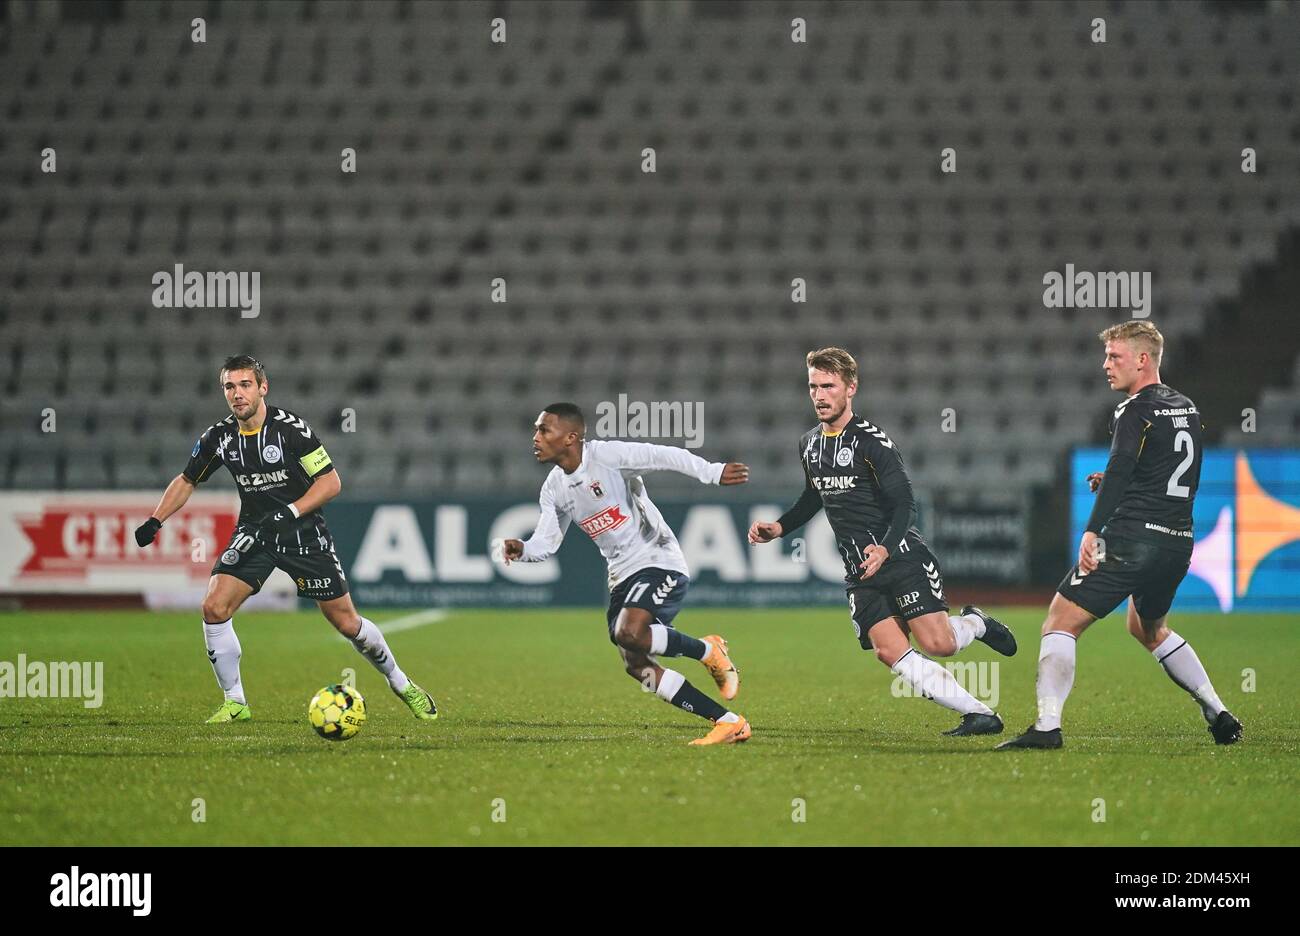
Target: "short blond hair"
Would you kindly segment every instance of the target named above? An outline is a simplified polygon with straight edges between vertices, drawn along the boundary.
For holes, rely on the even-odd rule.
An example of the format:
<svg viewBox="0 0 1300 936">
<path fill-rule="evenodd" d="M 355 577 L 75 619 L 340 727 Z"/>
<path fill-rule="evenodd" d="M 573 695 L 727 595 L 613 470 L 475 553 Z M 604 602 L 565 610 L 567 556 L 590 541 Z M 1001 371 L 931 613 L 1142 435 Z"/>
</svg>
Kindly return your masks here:
<svg viewBox="0 0 1300 936">
<path fill-rule="evenodd" d="M 856 382 L 858 378 L 858 366 L 853 356 L 843 349 L 835 347 L 828 347 L 818 350 L 809 352 L 806 357 L 807 366 L 812 369 L 838 374 L 847 386 Z"/>
<path fill-rule="evenodd" d="M 1099 333 L 1099 338 L 1104 342 L 1123 340 L 1128 341 L 1135 351 L 1146 351 L 1158 368 L 1162 358 L 1164 343 L 1163 336 L 1151 322 L 1144 320 L 1133 320 L 1110 326 Z"/>
</svg>

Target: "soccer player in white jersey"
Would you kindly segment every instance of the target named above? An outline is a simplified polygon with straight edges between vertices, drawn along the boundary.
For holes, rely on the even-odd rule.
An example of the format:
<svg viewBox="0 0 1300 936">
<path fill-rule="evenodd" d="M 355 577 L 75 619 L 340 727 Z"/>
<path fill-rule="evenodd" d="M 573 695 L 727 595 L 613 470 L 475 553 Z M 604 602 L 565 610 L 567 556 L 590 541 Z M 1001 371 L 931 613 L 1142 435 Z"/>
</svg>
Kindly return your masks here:
<svg viewBox="0 0 1300 936">
<path fill-rule="evenodd" d="M 608 563 L 610 596 L 607 618 L 610 640 L 619 648 L 627 673 L 670 704 L 714 722 L 714 727 L 691 745 L 738 743 L 748 740 L 753 730 L 747 720 L 696 689 L 678 672 L 662 667 L 655 658 L 684 656 L 701 661 L 713 677 L 724 700 L 731 701 L 739 690 L 739 675 L 729 656 L 727 642 L 715 634 L 698 640 L 671 627 L 689 585 L 689 569 L 677 539 L 646 492 L 640 473 L 652 470 L 672 470 L 707 484 L 736 485 L 748 481 L 748 467 L 738 463 L 710 463 L 678 447 L 617 441 L 585 440 L 585 419 L 579 407 L 569 402 L 549 405 L 535 421 L 534 454 L 540 463 L 554 465 L 540 492 L 541 517 L 529 540 L 504 539 L 500 554 L 503 561 L 541 562 L 556 554 L 573 519 L 591 537 Z"/>
</svg>

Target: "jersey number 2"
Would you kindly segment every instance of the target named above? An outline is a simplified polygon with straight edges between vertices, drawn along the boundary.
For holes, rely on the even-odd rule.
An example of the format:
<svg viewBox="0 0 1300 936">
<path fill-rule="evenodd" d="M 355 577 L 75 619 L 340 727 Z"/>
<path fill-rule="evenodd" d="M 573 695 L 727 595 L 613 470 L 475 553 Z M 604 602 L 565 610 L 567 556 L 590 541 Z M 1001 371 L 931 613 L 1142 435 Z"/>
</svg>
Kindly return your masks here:
<svg viewBox="0 0 1300 936">
<path fill-rule="evenodd" d="M 1186 449 L 1186 456 L 1176 469 L 1169 479 L 1166 492 L 1168 496 L 1186 498 L 1190 495 L 1190 487 L 1178 483 L 1191 465 L 1194 459 L 1194 442 L 1190 433 L 1185 430 L 1180 430 L 1176 435 L 1174 441 L 1174 451 L 1178 452 Z"/>
</svg>

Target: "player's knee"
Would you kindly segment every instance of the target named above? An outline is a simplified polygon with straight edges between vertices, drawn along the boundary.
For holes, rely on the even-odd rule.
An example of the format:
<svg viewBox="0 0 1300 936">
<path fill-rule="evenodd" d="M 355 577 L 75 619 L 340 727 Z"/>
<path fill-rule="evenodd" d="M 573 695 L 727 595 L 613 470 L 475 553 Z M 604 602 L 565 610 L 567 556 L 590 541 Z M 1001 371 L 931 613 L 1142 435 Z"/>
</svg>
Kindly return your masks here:
<svg viewBox="0 0 1300 936">
<path fill-rule="evenodd" d="M 202 612 L 205 622 L 218 623 L 229 620 L 233 615 L 235 608 L 233 602 L 213 595 L 209 595 L 204 598 L 202 605 Z"/>
<path fill-rule="evenodd" d="M 1138 619 L 1129 621 L 1129 631 L 1147 650 L 1153 650 L 1168 636 L 1169 630 L 1158 622 L 1149 624 Z"/>
<path fill-rule="evenodd" d="M 1044 636 L 1052 632 L 1061 632 L 1070 633 L 1078 636 L 1082 630 L 1076 626 L 1063 614 L 1054 613 L 1050 610 L 1040 633 Z"/>
<path fill-rule="evenodd" d="M 326 617 L 339 633 L 348 638 L 354 638 L 360 633 L 361 623 L 360 615 L 355 612 L 336 612 L 331 614 L 327 612 Z"/>
<path fill-rule="evenodd" d="M 1057 616 L 1050 611 L 1045 619 L 1041 629 L 1041 635 L 1044 636 L 1053 631 L 1061 630 L 1062 628 L 1058 626 L 1059 622 Z"/>
<path fill-rule="evenodd" d="M 1128 632 L 1135 638 L 1141 642 L 1146 642 L 1147 636 L 1141 620 L 1132 614 L 1127 622 Z"/>
<path fill-rule="evenodd" d="M 954 655 L 957 650 L 955 635 L 948 633 L 927 631 L 923 633 L 916 633 L 917 641 L 924 653 L 934 656 L 945 657 Z"/>
<path fill-rule="evenodd" d="M 892 669 L 906 651 L 896 647 L 887 645 L 883 646 L 879 645 L 874 645 L 872 649 L 875 656 L 880 662 L 888 668 Z"/>
<path fill-rule="evenodd" d="M 649 637 L 644 628 L 637 627 L 621 621 L 616 626 L 614 632 L 614 639 L 616 644 L 623 649 L 635 651 L 649 650 Z"/>
</svg>

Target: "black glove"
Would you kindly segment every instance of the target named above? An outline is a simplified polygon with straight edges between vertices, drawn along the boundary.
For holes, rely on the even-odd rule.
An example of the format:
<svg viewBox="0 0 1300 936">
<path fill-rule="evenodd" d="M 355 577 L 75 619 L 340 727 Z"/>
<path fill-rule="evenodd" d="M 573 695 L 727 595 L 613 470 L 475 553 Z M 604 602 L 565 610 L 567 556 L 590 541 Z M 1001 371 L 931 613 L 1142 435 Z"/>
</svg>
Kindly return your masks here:
<svg viewBox="0 0 1300 936">
<path fill-rule="evenodd" d="M 298 521 L 287 505 L 264 517 L 260 524 L 262 531 L 268 535 L 288 535 L 297 529 Z"/>
<path fill-rule="evenodd" d="M 161 521 L 151 516 L 148 521 L 138 527 L 135 531 L 135 539 L 139 547 L 145 547 L 153 542 L 162 525 Z"/>
</svg>

